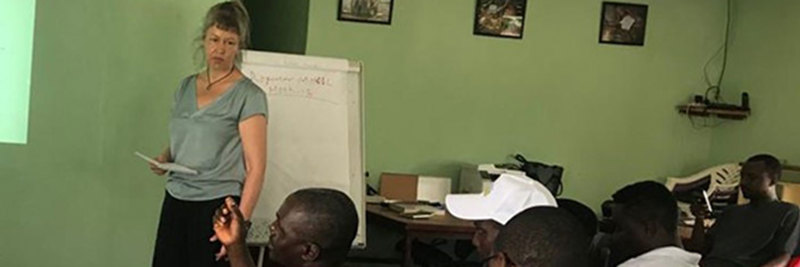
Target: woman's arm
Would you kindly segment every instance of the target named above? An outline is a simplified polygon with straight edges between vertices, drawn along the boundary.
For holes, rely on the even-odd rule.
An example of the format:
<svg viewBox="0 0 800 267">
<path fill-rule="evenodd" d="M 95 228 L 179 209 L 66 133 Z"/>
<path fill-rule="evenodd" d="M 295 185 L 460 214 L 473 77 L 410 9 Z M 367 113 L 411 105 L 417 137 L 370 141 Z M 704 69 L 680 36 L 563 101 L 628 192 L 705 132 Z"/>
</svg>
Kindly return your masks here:
<svg viewBox="0 0 800 267">
<path fill-rule="evenodd" d="M 246 119 L 239 123 L 239 131 L 241 136 L 245 165 L 246 174 L 241 199 L 240 207 L 245 219 L 249 220 L 259 197 L 264 178 L 266 161 L 267 119 L 264 115 L 257 115 Z"/>
</svg>

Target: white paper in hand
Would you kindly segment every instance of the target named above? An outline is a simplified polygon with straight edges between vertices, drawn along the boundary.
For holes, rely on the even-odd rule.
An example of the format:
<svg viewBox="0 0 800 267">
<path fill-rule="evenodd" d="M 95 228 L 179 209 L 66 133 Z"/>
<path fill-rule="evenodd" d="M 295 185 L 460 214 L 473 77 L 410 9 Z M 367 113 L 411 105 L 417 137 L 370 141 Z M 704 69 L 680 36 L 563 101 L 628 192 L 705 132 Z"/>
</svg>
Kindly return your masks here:
<svg viewBox="0 0 800 267">
<path fill-rule="evenodd" d="M 173 163 L 162 163 L 158 162 L 151 158 L 139 152 L 135 152 L 134 154 L 139 157 L 148 162 L 164 170 L 188 174 L 197 175 L 198 173 L 197 171 L 184 166 Z"/>
</svg>

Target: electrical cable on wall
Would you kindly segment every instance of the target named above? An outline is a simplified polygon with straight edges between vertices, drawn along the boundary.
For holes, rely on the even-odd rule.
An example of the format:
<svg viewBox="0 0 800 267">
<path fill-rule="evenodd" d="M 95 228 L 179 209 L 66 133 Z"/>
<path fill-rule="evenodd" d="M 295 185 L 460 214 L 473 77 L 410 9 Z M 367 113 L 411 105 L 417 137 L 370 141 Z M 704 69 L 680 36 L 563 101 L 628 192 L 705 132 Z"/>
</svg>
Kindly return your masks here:
<svg viewBox="0 0 800 267">
<path fill-rule="evenodd" d="M 729 41 L 731 22 L 731 10 L 732 0 L 727 0 L 726 23 L 725 27 L 723 44 L 704 66 L 703 68 L 705 80 L 708 86 L 704 95 L 705 100 L 713 102 L 719 102 L 722 100 L 721 95 L 721 85 L 727 68 L 727 64 Z M 722 54 L 722 64 L 716 84 L 712 84 L 708 75 L 707 67 L 719 54 L 721 50 Z M 712 91 L 714 92 L 713 99 L 708 96 Z"/>
<path fill-rule="evenodd" d="M 721 95 L 721 84 L 725 75 L 727 66 L 730 30 L 732 22 L 732 0 L 726 0 L 726 18 L 723 43 L 715 52 L 703 66 L 703 71 L 704 77 L 707 87 L 703 96 L 703 101 L 708 101 L 705 103 L 718 103 L 725 102 Z M 708 73 L 708 66 L 722 53 L 722 62 L 720 71 L 716 81 L 716 83 L 712 83 Z M 688 116 L 693 128 L 697 129 L 702 128 L 719 126 L 726 121 L 722 120 L 716 123 L 710 123 L 708 118 L 703 120 L 702 124 L 698 125 L 696 121 L 692 119 L 692 116 Z M 689 114 L 690 106 L 687 105 L 686 109 L 686 113 Z M 713 96 L 709 96 L 713 91 Z"/>
</svg>

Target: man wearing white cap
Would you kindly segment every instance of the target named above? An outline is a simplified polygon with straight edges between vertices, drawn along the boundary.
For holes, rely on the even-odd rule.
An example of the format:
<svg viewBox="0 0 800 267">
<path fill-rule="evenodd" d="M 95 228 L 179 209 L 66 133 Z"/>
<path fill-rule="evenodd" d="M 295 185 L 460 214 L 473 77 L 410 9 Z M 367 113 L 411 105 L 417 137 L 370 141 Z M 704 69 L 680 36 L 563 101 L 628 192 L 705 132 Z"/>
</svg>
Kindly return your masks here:
<svg viewBox="0 0 800 267">
<path fill-rule="evenodd" d="M 449 213 L 458 218 L 473 221 L 477 229 L 473 236 L 472 241 L 480 257 L 487 258 L 493 255 L 494 242 L 500 230 L 513 216 L 531 207 L 538 206 L 557 206 L 555 199 L 545 186 L 534 180 L 526 177 L 520 177 L 508 174 L 503 174 L 493 183 L 489 194 L 451 194 L 446 197 L 446 207 Z"/>
</svg>

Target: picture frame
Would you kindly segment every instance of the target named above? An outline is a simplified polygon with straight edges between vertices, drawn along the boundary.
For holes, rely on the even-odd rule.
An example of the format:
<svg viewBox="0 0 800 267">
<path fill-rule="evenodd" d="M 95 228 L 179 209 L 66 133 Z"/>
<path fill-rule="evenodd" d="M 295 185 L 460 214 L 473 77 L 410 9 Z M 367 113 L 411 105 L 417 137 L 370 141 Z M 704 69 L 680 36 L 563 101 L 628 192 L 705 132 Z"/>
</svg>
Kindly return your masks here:
<svg viewBox="0 0 800 267">
<path fill-rule="evenodd" d="M 339 0 L 339 3 L 337 11 L 337 20 L 342 21 L 360 22 L 390 25 L 392 18 L 394 0 Z"/>
<path fill-rule="evenodd" d="M 507 38 L 519 39 L 523 38 L 527 0 L 476 0 L 474 19 L 473 34 L 478 35 Z"/>
<path fill-rule="evenodd" d="M 600 21 L 600 30 L 598 39 L 599 43 L 639 46 L 643 46 L 645 41 L 648 6 L 643 4 L 624 3 L 616 2 L 603 2 Z"/>
</svg>

